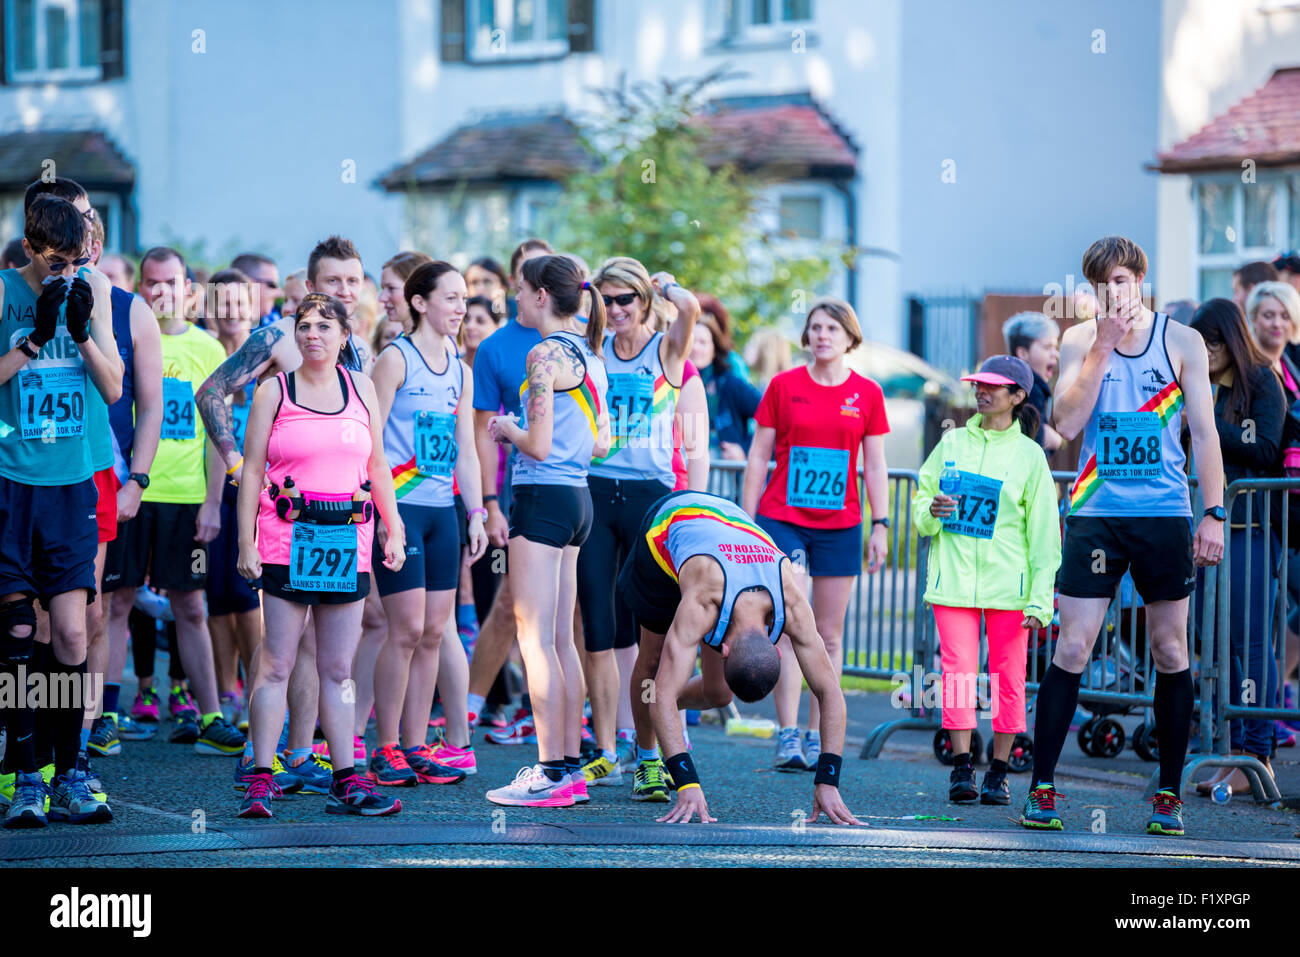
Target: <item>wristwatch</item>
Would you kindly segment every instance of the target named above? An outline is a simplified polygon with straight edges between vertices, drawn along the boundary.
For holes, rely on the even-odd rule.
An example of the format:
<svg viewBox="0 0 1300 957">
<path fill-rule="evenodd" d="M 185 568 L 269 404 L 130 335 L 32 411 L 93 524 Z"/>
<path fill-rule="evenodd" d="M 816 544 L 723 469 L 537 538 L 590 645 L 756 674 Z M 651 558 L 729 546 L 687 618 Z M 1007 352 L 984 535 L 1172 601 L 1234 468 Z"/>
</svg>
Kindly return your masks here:
<svg viewBox="0 0 1300 957">
<path fill-rule="evenodd" d="M 1225 522 L 1227 517 L 1226 511 L 1223 506 L 1218 506 L 1204 509 L 1203 515 L 1221 522 Z"/>
<path fill-rule="evenodd" d="M 890 527 L 890 522 L 888 518 L 872 519 L 872 526 L 880 525 L 887 529 Z"/>
<path fill-rule="evenodd" d="M 19 339 L 15 345 L 21 351 L 30 359 L 36 359 L 39 355 L 39 350 L 30 341 L 29 336 L 24 336 Z"/>
<path fill-rule="evenodd" d="M 129 474 L 128 481 L 135 481 L 140 487 L 143 490 L 149 488 L 150 480 L 148 473 L 138 473 L 134 472 Z"/>
</svg>

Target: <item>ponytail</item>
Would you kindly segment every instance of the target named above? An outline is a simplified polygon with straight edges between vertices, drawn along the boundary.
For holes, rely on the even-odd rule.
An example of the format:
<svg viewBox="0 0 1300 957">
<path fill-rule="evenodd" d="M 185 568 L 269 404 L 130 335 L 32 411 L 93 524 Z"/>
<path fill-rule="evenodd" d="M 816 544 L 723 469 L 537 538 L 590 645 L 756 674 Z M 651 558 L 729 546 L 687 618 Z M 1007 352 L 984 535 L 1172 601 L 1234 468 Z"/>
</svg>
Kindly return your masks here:
<svg viewBox="0 0 1300 957">
<path fill-rule="evenodd" d="M 1027 392 L 1024 399 L 1013 410 L 1013 420 L 1019 424 L 1024 435 L 1035 440 L 1041 425 L 1041 415 L 1037 407 L 1030 403 Z"/>
<path fill-rule="evenodd" d="M 590 350 L 598 356 L 602 356 L 602 351 L 607 318 L 603 299 L 597 288 L 589 283 L 584 283 L 584 287 L 588 289 L 591 307 L 586 328 L 586 340 Z"/>
</svg>

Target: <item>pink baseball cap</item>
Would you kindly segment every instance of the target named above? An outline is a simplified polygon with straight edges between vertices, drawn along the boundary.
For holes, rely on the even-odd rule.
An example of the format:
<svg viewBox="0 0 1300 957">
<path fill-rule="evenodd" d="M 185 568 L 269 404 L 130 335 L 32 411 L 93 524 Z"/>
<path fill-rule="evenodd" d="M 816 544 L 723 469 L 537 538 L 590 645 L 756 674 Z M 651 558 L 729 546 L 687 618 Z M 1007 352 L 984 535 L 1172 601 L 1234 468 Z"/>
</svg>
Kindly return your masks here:
<svg viewBox="0 0 1300 957">
<path fill-rule="evenodd" d="M 961 380 L 995 385 L 1014 386 L 1022 389 L 1027 393 L 1031 392 L 1034 384 L 1034 375 L 1028 364 L 1021 359 L 1008 355 L 998 355 L 986 359 L 977 372 L 964 376 Z"/>
</svg>

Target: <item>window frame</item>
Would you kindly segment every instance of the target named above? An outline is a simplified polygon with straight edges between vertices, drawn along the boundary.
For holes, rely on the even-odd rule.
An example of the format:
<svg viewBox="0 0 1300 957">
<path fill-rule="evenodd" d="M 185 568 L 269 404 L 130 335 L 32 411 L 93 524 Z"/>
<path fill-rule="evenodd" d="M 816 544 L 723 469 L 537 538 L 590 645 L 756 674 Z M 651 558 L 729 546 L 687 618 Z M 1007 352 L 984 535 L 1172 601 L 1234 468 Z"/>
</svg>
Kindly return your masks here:
<svg viewBox="0 0 1300 957">
<path fill-rule="evenodd" d="M 816 21 L 815 0 L 809 0 L 809 17 L 790 21 L 784 18 L 782 7 L 784 0 L 767 0 L 772 14 L 770 21 L 763 23 L 756 23 L 753 19 L 753 0 L 736 0 L 738 5 L 737 9 L 735 29 L 736 37 L 742 41 L 763 42 L 789 41 L 791 29 L 806 29 Z"/>
<path fill-rule="evenodd" d="M 1285 168 L 1257 170 L 1255 184 L 1243 183 L 1238 172 L 1209 173 L 1192 176 L 1191 197 L 1194 210 L 1194 222 L 1190 238 L 1197 298 L 1204 298 L 1203 272 L 1238 268 L 1241 264 L 1260 260 L 1273 261 L 1279 250 L 1300 247 L 1300 236 L 1289 235 L 1292 197 L 1300 197 L 1300 168 Z M 1232 250 L 1221 253 L 1200 253 L 1203 212 L 1201 198 L 1202 185 L 1232 186 L 1232 209 L 1231 226 L 1235 236 Z M 1272 186 L 1277 192 L 1278 199 L 1273 212 L 1272 228 L 1275 242 L 1273 246 L 1244 246 L 1245 189 L 1262 185 Z"/>
<path fill-rule="evenodd" d="M 491 51 L 491 29 L 486 33 L 487 43 L 483 42 L 483 25 L 479 18 L 479 0 L 465 0 L 465 62 L 473 64 L 481 64 L 505 61 L 527 61 L 563 58 L 570 53 L 571 42 L 569 37 L 570 19 L 568 4 L 562 0 L 532 0 L 539 8 L 540 15 L 534 18 L 534 38 L 523 42 L 507 40 L 501 53 Z M 547 5 L 556 1 L 562 5 L 564 18 L 564 35 L 558 39 L 538 39 L 536 34 L 545 32 Z M 503 9 L 510 10 L 515 0 L 491 0 L 498 16 Z M 512 29 L 503 25 L 502 30 Z"/>
<path fill-rule="evenodd" d="M 5 66 L 8 82 L 16 84 L 29 83 L 95 82 L 103 78 L 102 58 L 104 37 L 100 35 L 100 46 L 94 65 L 86 66 L 81 64 L 81 16 L 83 0 L 32 0 L 34 16 L 33 39 L 35 48 L 36 68 L 21 71 L 18 67 L 17 47 L 19 42 L 17 24 L 17 3 L 9 2 L 4 3 L 5 31 Z M 46 31 L 47 11 L 52 8 L 63 8 L 68 22 L 68 39 L 67 50 L 68 62 L 75 65 L 64 68 L 50 68 L 45 60 L 48 45 Z M 103 16 L 102 4 L 98 16 Z"/>
</svg>

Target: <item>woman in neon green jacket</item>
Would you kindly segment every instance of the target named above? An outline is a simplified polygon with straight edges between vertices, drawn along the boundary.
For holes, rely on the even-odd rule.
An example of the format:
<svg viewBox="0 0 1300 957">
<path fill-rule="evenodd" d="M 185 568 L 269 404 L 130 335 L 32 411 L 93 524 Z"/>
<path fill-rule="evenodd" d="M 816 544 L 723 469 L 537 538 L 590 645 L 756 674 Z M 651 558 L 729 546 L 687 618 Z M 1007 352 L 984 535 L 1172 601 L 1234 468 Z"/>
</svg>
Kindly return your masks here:
<svg viewBox="0 0 1300 957">
<path fill-rule="evenodd" d="M 1062 555 L 1056 490 L 1046 459 L 1034 438 L 1038 430 L 1038 411 L 1026 401 L 1033 385 L 1033 373 L 1023 359 L 995 355 L 964 380 L 975 382 L 979 412 L 962 427 L 947 432 L 922 466 L 912 508 L 918 535 L 932 537 L 924 599 L 933 606 L 940 641 L 943 678 L 943 727 L 949 730 L 955 757 L 950 783 L 950 802 L 1008 805 L 1007 762 L 1014 736 L 1026 730 L 1025 685 L 1028 630 L 1043 628 L 1052 618 L 1054 580 Z M 981 615 L 988 635 L 990 693 L 994 733 L 994 761 L 977 792 L 969 751 L 971 732 L 975 727 Z"/>
</svg>

